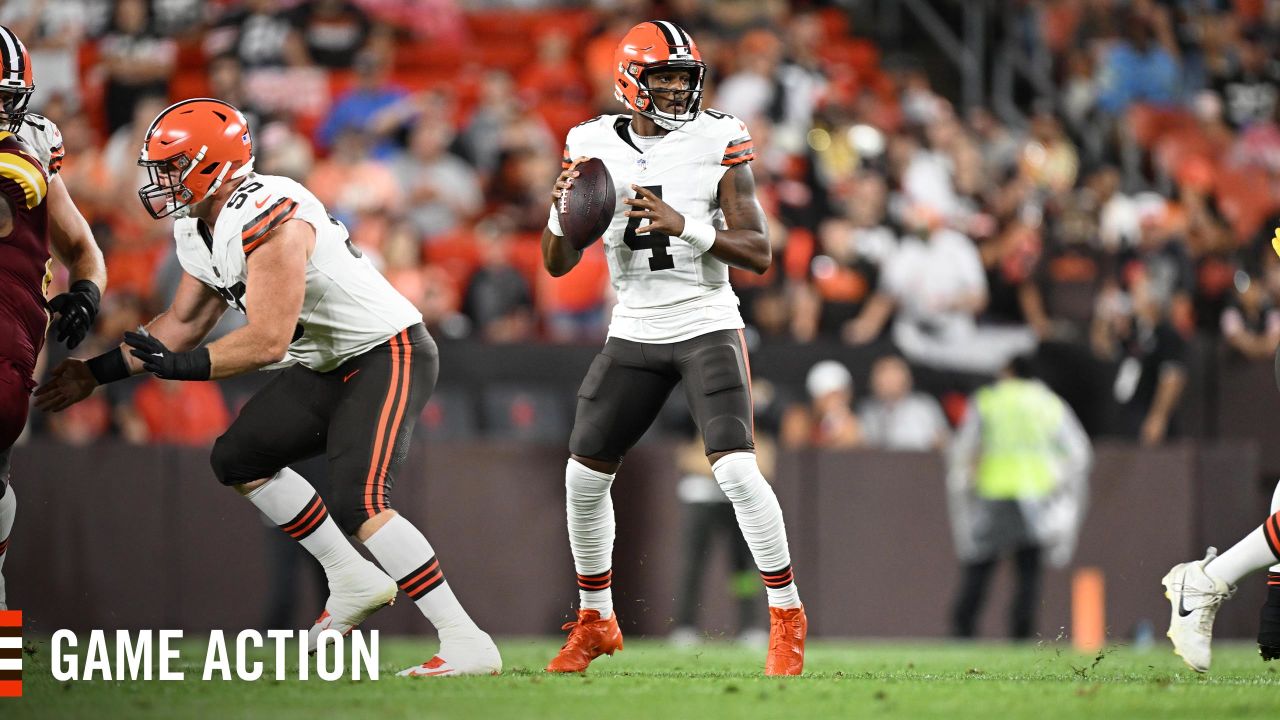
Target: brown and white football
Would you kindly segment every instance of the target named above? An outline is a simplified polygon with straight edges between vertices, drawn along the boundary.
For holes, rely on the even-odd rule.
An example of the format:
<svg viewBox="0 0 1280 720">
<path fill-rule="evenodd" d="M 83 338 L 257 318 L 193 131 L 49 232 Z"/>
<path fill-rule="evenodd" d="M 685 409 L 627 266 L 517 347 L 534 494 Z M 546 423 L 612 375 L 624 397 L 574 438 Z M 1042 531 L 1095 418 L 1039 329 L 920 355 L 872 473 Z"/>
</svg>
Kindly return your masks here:
<svg viewBox="0 0 1280 720">
<path fill-rule="evenodd" d="M 579 175 L 568 190 L 562 193 L 557 205 L 561 227 L 571 245 L 579 250 L 583 250 L 599 239 L 608 227 L 615 213 L 616 195 L 613 181 L 603 161 L 598 158 L 592 158 L 578 164 L 575 168 Z"/>
</svg>

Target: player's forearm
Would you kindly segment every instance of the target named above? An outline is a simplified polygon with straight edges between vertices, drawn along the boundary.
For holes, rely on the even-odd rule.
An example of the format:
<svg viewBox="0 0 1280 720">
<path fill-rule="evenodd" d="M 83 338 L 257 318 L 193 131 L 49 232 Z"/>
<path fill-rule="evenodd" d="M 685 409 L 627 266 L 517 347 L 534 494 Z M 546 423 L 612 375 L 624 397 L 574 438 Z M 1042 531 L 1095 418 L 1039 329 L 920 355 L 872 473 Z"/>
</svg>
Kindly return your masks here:
<svg viewBox="0 0 1280 720">
<path fill-rule="evenodd" d="M 72 282 L 83 280 L 91 281 L 102 291 L 106 290 L 107 273 L 103 254 L 94 239 L 91 229 L 85 220 L 75 210 L 73 218 L 58 218 L 55 214 L 50 229 L 50 246 L 53 254 L 61 264 L 67 268 Z"/>
<path fill-rule="evenodd" d="M 149 334 L 157 338 L 172 350 L 180 352 L 190 350 L 198 345 L 216 322 L 215 317 L 212 324 L 181 320 L 167 309 L 144 326 Z M 131 355 L 129 347 L 122 342 L 119 348 L 131 375 L 144 373 L 143 362 Z"/>
<path fill-rule="evenodd" d="M 103 254 L 94 241 L 92 235 L 86 232 L 84 238 L 75 242 L 72 250 L 66 258 L 61 259 L 68 269 L 72 283 L 82 280 L 92 281 L 102 291 L 106 290 L 107 274 Z"/>
<path fill-rule="evenodd" d="M 210 362 L 210 379 L 214 380 L 238 375 L 257 370 L 280 361 L 286 356 L 291 337 L 291 332 L 273 327 L 257 327 L 251 323 L 223 337 L 208 346 Z"/>
<path fill-rule="evenodd" d="M 72 200 L 60 176 L 53 175 L 48 184 L 49 228 L 50 246 L 53 254 L 68 270 L 72 281 L 87 280 L 93 282 L 102 293 L 106 290 L 107 274 L 103 254 L 95 241 L 91 228 Z"/>
<path fill-rule="evenodd" d="M 564 238 L 556 235 L 548 228 L 544 228 L 541 240 L 541 244 L 544 266 L 550 275 L 554 277 L 560 277 L 572 270 L 580 260 L 582 255 L 581 251 L 577 250 Z"/>
<path fill-rule="evenodd" d="M 708 253 L 732 266 L 759 274 L 765 273 L 771 265 L 772 257 L 772 250 L 766 234 L 758 230 L 735 229 L 731 230 L 717 230 L 715 241 Z"/>
</svg>

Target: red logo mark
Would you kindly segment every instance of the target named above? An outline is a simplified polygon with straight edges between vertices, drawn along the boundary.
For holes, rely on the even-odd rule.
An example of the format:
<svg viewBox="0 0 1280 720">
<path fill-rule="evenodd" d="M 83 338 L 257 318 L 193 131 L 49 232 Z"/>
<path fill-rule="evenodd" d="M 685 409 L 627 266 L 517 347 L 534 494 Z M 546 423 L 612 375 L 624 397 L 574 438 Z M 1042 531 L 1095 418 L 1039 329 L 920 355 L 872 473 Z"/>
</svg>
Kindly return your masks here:
<svg viewBox="0 0 1280 720">
<path fill-rule="evenodd" d="M 263 207 L 268 200 L 273 196 L 269 195 L 261 201 L 254 204 L 259 209 Z"/>
</svg>

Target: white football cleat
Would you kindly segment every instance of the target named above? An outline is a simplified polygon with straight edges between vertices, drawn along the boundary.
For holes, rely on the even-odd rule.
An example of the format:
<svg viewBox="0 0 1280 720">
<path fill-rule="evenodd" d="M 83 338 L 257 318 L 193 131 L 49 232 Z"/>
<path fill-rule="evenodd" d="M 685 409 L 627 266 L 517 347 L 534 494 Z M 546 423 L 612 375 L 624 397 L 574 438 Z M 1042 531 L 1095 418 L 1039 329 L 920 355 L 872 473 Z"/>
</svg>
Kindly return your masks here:
<svg viewBox="0 0 1280 720">
<path fill-rule="evenodd" d="M 308 652 L 314 653 L 317 647 L 319 635 L 323 630 L 332 629 L 345 636 L 369 616 L 383 607 L 393 604 L 398 590 L 397 584 L 374 564 L 361 559 L 361 563 L 329 578 L 330 594 L 323 613 L 318 617 L 308 635 Z"/>
<path fill-rule="evenodd" d="M 462 640 L 442 641 L 439 653 L 426 662 L 397 673 L 398 677 L 441 677 L 471 675 L 497 675 L 501 673 L 502 663 L 499 651 L 486 633 L 479 637 Z"/>
<path fill-rule="evenodd" d="M 1162 579 L 1166 596 L 1171 604 L 1171 620 L 1167 635 L 1173 643 L 1175 652 L 1192 669 L 1202 674 L 1210 669 L 1213 622 L 1220 605 L 1235 592 L 1235 588 L 1207 574 L 1203 568 L 1216 556 L 1216 549 L 1210 546 L 1203 560 L 1184 563 L 1174 566 Z"/>
</svg>

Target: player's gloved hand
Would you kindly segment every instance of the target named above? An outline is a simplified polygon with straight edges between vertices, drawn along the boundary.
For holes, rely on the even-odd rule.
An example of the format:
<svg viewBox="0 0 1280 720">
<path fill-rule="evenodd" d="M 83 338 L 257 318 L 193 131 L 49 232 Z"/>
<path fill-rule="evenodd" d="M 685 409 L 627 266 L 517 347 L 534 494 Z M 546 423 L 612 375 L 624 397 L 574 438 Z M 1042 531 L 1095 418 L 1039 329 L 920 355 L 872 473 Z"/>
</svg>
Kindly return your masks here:
<svg viewBox="0 0 1280 720">
<path fill-rule="evenodd" d="M 60 294 L 49 301 L 48 306 L 51 311 L 60 315 L 54 325 L 57 342 L 65 342 L 67 348 L 72 349 L 82 342 L 92 325 L 98 313 L 101 293 L 96 284 L 89 280 L 79 280 L 72 284 L 68 292 Z"/>
<path fill-rule="evenodd" d="M 161 341 L 140 328 L 141 332 L 126 332 L 124 336 L 125 342 L 131 349 L 129 353 L 142 362 L 145 370 L 163 379 L 204 381 L 210 378 L 211 367 L 208 348 L 202 347 L 191 351 L 181 352 L 170 351 Z"/>
</svg>

